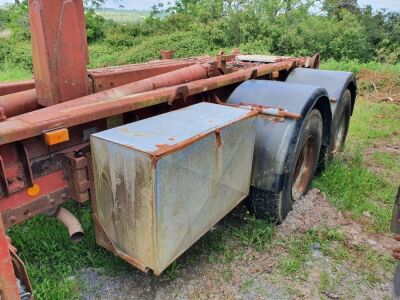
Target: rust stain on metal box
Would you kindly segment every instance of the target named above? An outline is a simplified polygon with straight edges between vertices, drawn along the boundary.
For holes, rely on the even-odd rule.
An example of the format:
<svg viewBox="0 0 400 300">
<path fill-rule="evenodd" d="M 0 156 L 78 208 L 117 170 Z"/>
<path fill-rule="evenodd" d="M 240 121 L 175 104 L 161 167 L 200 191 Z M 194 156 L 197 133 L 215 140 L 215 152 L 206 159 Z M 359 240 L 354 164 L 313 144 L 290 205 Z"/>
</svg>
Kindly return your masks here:
<svg viewBox="0 0 400 300">
<path fill-rule="evenodd" d="M 201 103 L 187 108 L 140 121 L 92 135 L 91 139 L 96 195 L 95 213 L 103 230 L 100 244 L 108 248 L 121 257 L 136 266 L 152 269 L 156 274 L 160 274 L 163 270 L 248 195 L 255 136 L 254 126 L 256 113 L 242 109 L 207 103 Z M 215 122 L 210 125 L 211 116 Z"/>
</svg>

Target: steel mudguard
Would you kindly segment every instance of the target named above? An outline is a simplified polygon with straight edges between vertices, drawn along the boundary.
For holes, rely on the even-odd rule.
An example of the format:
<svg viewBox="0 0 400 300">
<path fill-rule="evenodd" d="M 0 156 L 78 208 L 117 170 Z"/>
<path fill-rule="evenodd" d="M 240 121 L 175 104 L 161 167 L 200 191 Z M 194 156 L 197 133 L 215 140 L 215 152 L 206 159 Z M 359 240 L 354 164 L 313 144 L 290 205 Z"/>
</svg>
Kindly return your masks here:
<svg viewBox="0 0 400 300">
<path fill-rule="evenodd" d="M 338 106 L 346 89 L 350 90 L 352 97 L 352 111 L 353 113 L 355 103 L 356 93 L 357 88 L 356 79 L 353 73 L 349 72 L 335 71 L 331 71 L 314 69 L 302 68 L 295 68 L 289 75 L 286 80 L 287 83 L 309 84 L 311 85 L 323 87 L 327 90 L 329 97 L 331 101 L 331 107 L 333 118 L 335 118 L 335 113 Z"/>
<path fill-rule="evenodd" d="M 283 108 L 291 112 L 301 114 L 301 119 L 286 119 L 283 121 L 278 121 L 266 116 L 260 116 L 257 121 L 256 130 L 256 142 L 253 163 L 251 185 L 257 188 L 274 192 L 278 192 L 282 191 L 288 174 L 291 168 L 294 154 L 298 140 L 299 133 L 305 117 L 313 108 L 319 109 L 322 116 L 324 125 L 323 134 L 323 147 L 328 147 L 330 140 L 330 136 L 332 117 L 327 90 L 323 88 L 309 85 L 261 80 L 250 80 L 243 83 L 236 88 L 228 99 L 228 103 L 234 104 L 247 103 Z"/>
</svg>

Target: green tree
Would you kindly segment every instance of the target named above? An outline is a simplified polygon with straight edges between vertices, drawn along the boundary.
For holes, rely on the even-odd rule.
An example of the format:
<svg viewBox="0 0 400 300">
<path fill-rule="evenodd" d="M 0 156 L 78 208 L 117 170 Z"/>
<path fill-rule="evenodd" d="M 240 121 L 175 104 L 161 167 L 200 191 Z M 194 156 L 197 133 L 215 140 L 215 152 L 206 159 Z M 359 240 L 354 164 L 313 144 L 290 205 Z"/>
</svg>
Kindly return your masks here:
<svg viewBox="0 0 400 300">
<path fill-rule="evenodd" d="M 87 9 L 85 16 L 87 33 L 87 38 L 89 43 L 91 43 L 104 39 L 108 21 L 101 16 L 97 14 L 93 8 L 89 8 L 91 9 Z"/>
<path fill-rule="evenodd" d="M 16 1 L 19 2 L 9 7 L 9 22 L 8 26 L 11 30 L 14 38 L 18 40 L 28 40 L 30 37 L 29 21 L 28 10 L 28 0 L 21 1 Z"/>
<path fill-rule="evenodd" d="M 338 19 L 341 19 L 341 14 L 344 10 L 353 14 L 356 14 L 360 12 L 360 8 L 357 2 L 357 0 L 323 0 L 323 4 L 322 6 L 323 10 L 327 12 L 329 18 L 330 17 L 334 17 Z"/>
<path fill-rule="evenodd" d="M 102 7 L 104 5 L 105 1 L 106 0 L 84 0 L 84 4 L 86 7 L 97 8 Z"/>
</svg>

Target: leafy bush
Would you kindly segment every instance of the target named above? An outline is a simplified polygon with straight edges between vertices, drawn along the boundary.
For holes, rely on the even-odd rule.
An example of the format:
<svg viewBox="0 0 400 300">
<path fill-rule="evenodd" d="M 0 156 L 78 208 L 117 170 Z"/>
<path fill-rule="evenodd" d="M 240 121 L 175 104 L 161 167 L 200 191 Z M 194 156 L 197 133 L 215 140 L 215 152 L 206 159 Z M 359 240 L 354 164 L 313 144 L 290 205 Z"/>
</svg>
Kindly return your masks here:
<svg viewBox="0 0 400 300">
<path fill-rule="evenodd" d="M 13 5 L 9 7 L 9 20 L 8 27 L 11 29 L 14 39 L 21 41 L 22 40 L 29 40 L 30 36 L 29 20 L 28 11 L 28 0 L 23 0 L 20 5 Z"/>
<path fill-rule="evenodd" d="M 122 24 L 107 20 L 96 14 L 95 10 L 88 9 L 85 15 L 91 60 L 90 67 L 104 66 L 127 63 L 134 63 L 159 58 L 159 51 L 167 49 L 176 50 L 176 57 L 181 57 L 215 53 L 219 51 L 238 47 L 243 51 L 249 53 L 306 56 L 318 51 L 324 59 L 331 59 L 330 62 L 344 60 L 348 68 L 355 64 L 368 62 L 373 60 L 394 65 L 400 61 L 400 13 L 374 11 L 370 8 L 360 9 L 355 5 L 345 8 L 337 8 L 338 0 L 323 0 L 322 13 L 316 15 L 311 8 L 315 1 L 267 1 L 261 0 L 253 1 L 199 0 L 182 0 L 165 10 L 160 5 L 141 23 Z M 12 30 L 13 38 L 4 40 L 0 38 L 0 64 L 16 65 L 30 71 L 32 67 L 29 42 L 29 31 L 27 11 L 27 0 L 23 0 L 20 5 L 10 5 L 6 18 L 0 9 L 0 28 L 7 18 L 7 26 Z"/>
<path fill-rule="evenodd" d="M 5 9 L 1 9 L 0 7 L 0 29 L 5 29 L 7 25 L 9 22 L 9 12 Z"/>
<path fill-rule="evenodd" d="M 90 46 L 90 67 L 98 67 L 107 66 L 115 64 L 138 63 L 154 59 L 160 59 L 160 50 L 176 50 L 175 57 L 179 58 L 200 55 L 210 53 L 215 53 L 220 49 L 212 43 L 210 38 L 205 37 L 197 32 L 191 31 L 193 32 L 177 32 L 169 34 L 144 37 L 140 37 L 132 39 L 134 45 L 131 47 L 122 47 L 116 48 L 112 45 L 103 43 L 94 44 Z"/>
<path fill-rule="evenodd" d="M 12 39 L 0 39 L 0 69 L 4 69 L 4 65 L 6 64 L 10 66 L 17 66 L 24 69 L 30 70 L 32 69 L 31 46 L 29 42 L 25 41 L 18 42 Z"/>
<path fill-rule="evenodd" d="M 97 15 L 93 9 L 88 9 L 85 15 L 87 34 L 87 38 L 89 43 L 92 43 L 100 40 L 104 38 L 105 37 L 106 25 L 107 21 L 101 16 Z"/>
</svg>

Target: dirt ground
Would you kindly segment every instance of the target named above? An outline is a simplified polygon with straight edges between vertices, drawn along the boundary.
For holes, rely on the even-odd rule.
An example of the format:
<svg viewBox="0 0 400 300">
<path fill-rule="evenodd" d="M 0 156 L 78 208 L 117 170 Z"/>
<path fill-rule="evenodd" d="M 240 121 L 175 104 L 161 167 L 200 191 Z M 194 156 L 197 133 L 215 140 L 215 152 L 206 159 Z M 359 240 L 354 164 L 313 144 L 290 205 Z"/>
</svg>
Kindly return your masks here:
<svg viewBox="0 0 400 300">
<path fill-rule="evenodd" d="M 384 165 L 381 164 L 375 160 L 373 158 L 375 154 L 384 154 L 389 156 L 393 158 L 400 157 L 400 133 L 393 138 L 377 140 L 370 146 L 363 150 L 363 154 L 368 168 L 372 171 L 383 176 L 389 176 L 393 182 L 400 182 L 400 172 L 392 172 L 388 173 L 388 170 L 386 170 Z"/>
<path fill-rule="evenodd" d="M 270 246 L 264 251 L 256 251 L 249 247 L 245 249 L 232 245 L 232 258 L 227 261 L 224 252 L 212 255 L 194 250 L 192 246 L 179 260 L 177 271 L 172 278 L 164 276 L 158 277 L 150 273 L 145 274 L 132 268 L 127 275 L 112 276 L 107 274 L 101 269 L 86 269 L 81 271 L 81 279 L 86 288 L 82 295 L 84 300 L 102 299 L 252 299 L 391 299 L 393 272 L 377 265 L 364 266 L 364 257 L 338 260 L 324 254 L 319 243 L 313 243 L 310 249 L 311 255 L 307 256 L 301 273 L 293 276 L 284 275 L 279 268 L 279 264 L 289 255 L 291 245 L 287 237 L 300 236 L 313 229 L 336 228 L 344 238 L 341 245 L 337 242 L 332 243 L 333 251 L 340 251 L 343 245 L 348 249 L 361 249 L 367 253 L 390 256 L 393 248 L 399 245 L 390 234 L 376 234 L 367 232 L 368 224 L 371 220 L 371 216 L 367 211 L 356 223 L 347 215 L 339 211 L 330 204 L 325 195 L 316 189 L 312 189 L 305 197 L 295 203 L 293 210 L 282 224 L 278 226 Z M 399 78 L 363 69 L 358 76 L 360 95 L 370 101 L 400 103 L 400 85 Z M 400 155 L 400 140 L 378 140 L 362 151 L 369 170 L 384 175 L 386 169 L 372 158 L 377 153 L 387 153 L 391 155 Z M 243 218 L 247 211 L 240 206 L 215 227 L 219 230 L 228 230 L 238 216 Z M 371 268 L 370 274 L 361 273 L 360 268 Z M 375 275 L 380 279 L 372 282 L 366 278 Z M 400 181 L 399 174 L 388 174 L 394 176 L 393 180 Z"/>
<path fill-rule="evenodd" d="M 186 262 L 183 257 L 182 267 L 174 280 L 159 278 L 151 274 L 144 274 L 133 269 L 130 274 L 114 277 L 103 274 L 102 270 L 88 269 L 82 271 L 82 279 L 87 288 L 82 299 L 238 299 L 320 299 L 321 294 L 318 288 L 322 271 L 330 278 L 335 278 L 341 281 L 339 288 L 327 291 L 322 294 L 326 299 L 346 299 L 350 297 L 358 299 L 382 299 L 390 297 L 392 286 L 391 282 L 392 274 L 381 274 L 385 280 L 375 285 L 368 284 L 364 278 L 350 266 L 342 262 L 337 262 L 322 253 L 317 245 L 313 245 L 312 254 L 305 264 L 305 270 L 309 275 L 299 280 L 294 280 L 283 275 L 277 270 L 278 258 L 285 254 L 286 248 L 278 243 L 263 252 L 259 252 L 249 249 L 240 254 L 228 264 L 215 261 L 208 261 L 207 257 L 199 257 L 195 263 Z M 351 220 L 334 208 L 327 200 L 324 194 L 314 188 L 308 194 L 295 204 L 293 210 L 282 224 L 278 226 L 274 240 L 279 240 L 287 236 L 323 227 L 339 227 L 346 238 L 347 242 L 353 245 L 363 245 L 368 249 L 389 255 L 396 242 L 388 235 L 377 235 L 366 233 L 361 225 Z M 240 208 L 235 213 L 243 213 Z"/>
<path fill-rule="evenodd" d="M 359 95 L 370 101 L 383 102 L 396 103 L 400 104 L 400 78 L 395 74 L 388 72 L 378 72 L 366 69 L 362 69 L 357 76 Z"/>
</svg>

